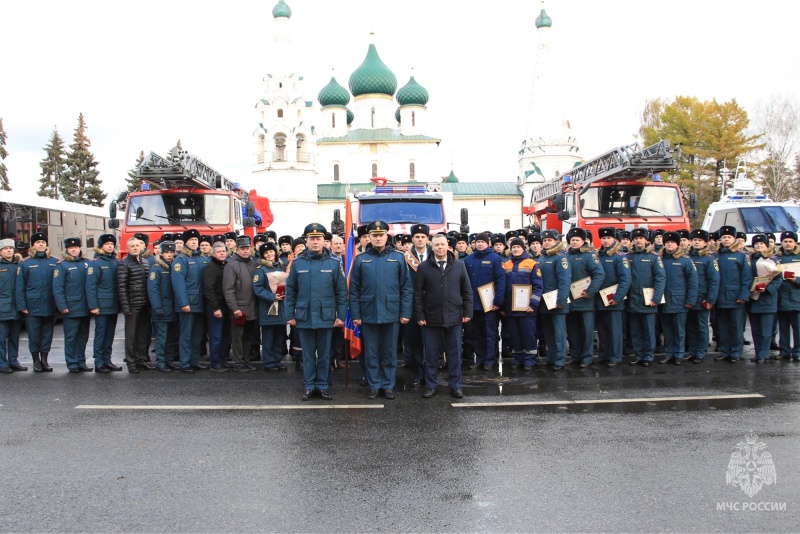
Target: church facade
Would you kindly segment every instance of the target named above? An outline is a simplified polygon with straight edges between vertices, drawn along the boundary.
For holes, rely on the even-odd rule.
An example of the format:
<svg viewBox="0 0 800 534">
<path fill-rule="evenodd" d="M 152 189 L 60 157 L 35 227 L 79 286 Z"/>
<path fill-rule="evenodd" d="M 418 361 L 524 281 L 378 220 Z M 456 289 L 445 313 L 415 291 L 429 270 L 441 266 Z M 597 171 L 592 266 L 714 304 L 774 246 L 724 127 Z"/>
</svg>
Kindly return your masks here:
<svg viewBox="0 0 800 534">
<path fill-rule="evenodd" d="M 346 88 L 334 76 L 318 92 L 316 102 L 308 99 L 304 78 L 297 74 L 291 28 L 292 11 L 284 0 L 279 0 L 272 12 L 274 20 L 273 46 L 275 62 L 263 79 L 263 93 L 255 106 L 257 126 L 253 132 L 253 185 L 269 197 L 275 219 L 272 226 L 278 233 L 296 234 L 311 219 L 330 226 L 335 209 L 343 210 L 348 189 L 364 192 L 373 188 L 372 178 L 386 178 L 395 183 L 432 184 L 445 195 L 448 222 L 458 223 L 460 210 L 467 207 L 471 229 L 516 229 L 528 223 L 521 210 L 539 176 L 532 168 L 546 169 L 562 164 L 565 144 L 561 130 L 543 133 L 541 144 L 532 132 L 525 140 L 519 157 L 520 175 L 516 182 L 460 182 L 452 171 L 446 177 L 439 147 L 441 139 L 427 129 L 429 93 L 412 74 L 400 88 L 394 73 L 381 59 L 374 41 L 369 43 L 363 62 L 349 77 Z"/>
</svg>

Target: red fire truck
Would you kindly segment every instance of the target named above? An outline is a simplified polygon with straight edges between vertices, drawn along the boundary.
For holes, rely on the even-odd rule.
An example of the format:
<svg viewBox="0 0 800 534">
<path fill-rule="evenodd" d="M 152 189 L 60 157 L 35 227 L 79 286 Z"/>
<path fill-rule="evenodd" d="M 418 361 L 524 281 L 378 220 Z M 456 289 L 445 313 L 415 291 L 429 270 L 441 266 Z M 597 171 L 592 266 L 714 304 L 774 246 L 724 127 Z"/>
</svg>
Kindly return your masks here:
<svg viewBox="0 0 800 534">
<path fill-rule="evenodd" d="M 141 164 L 136 173 L 142 180 L 142 190 L 126 194 L 123 219 L 117 219 L 117 202 L 110 202 L 109 207 L 110 218 L 109 227 L 120 229 L 121 256 L 125 255 L 125 242 L 137 232 L 149 235 L 151 244 L 164 233 L 178 233 L 190 229 L 196 229 L 202 234 L 214 235 L 232 231 L 252 236 L 265 230 L 273 221 L 268 199 L 255 195 L 255 190 L 248 193 L 196 157 L 176 148 L 171 149 L 166 159 L 152 152 Z M 161 189 L 156 189 L 150 185 L 158 185 Z M 260 210 L 256 214 L 257 203 Z"/>
<path fill-rule="evenodd" d="M 636 227 L 669 230 L 690 229 L 690 220 L 698 216 L 696 195 L 689 196 L 691 210 L 686 210 L 679 184 L 662 181 L 659 173 L 673 172 L 678 167 L 674 155 L 680 148 L 671 146 L 670 141 L 664 140 L 642 150 L 635 144 L 616 148 L 569 171 L 556 180 L 540 185 L 533 189 L 529 206 L 523 208 L 523 212 L 531 217 L 533 225 L 546 229 L 554 229 L 564 235 L 572 226 L 590 230 L 597 236 L 596 228 L 607 226 L 629 230 Z"/>
</svg>

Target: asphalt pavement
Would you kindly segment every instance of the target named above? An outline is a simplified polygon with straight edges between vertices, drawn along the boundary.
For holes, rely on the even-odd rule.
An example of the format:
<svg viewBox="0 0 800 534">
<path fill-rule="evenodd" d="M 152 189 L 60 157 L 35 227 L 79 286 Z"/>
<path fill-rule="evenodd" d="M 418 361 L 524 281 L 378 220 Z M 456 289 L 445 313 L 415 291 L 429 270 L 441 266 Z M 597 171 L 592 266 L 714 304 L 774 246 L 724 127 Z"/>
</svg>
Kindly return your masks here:
<svg viewBox="0 0 800 534">
<path fill-rule="evenodd" d="M 302 373 L 212 373 L 68 374 L 62 359 L 63 338 L 58 331 L 51 358 L 56 372 L 35 374 L 30 371 L 0 376 L 0 532 L 533 532 L 572 531 L 641 532 L 797 532 L 800 501 L 800 365 L 780 360 L 761 365 L 706 362 L 700 365 L 569 369 L 559 374 L 539 368 L 530 373 L 469 371 L 464 372 L 464 400 L 450 399 L 443 374 L 438 396 L 422 400 L 420 387 L 410 387 L 410 371 L 398 369 L 398 399 L 367 401 L 356 364 L 351 368 L 347 387 L 343 368 L 332 372 L 332 401 L 301 402 Z M 758 435 L 760 467 L 770 453 L 776 477 L 751 496 L 726 481 L 732 454 L 750 431 Z M 112 358 L 120 365 L 123 351 L 121 319 Z M 23 339 L 23 363 L 31 361 Z"/>
</svg>

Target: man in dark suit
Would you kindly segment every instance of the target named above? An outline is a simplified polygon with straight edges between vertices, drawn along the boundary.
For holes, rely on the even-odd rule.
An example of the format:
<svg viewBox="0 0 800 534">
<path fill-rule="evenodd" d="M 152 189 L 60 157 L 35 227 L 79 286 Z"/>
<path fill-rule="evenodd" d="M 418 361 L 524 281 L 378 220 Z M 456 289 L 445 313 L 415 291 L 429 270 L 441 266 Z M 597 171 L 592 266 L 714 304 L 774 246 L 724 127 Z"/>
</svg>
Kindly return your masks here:
<svg viewBox="0 0 800 534">
<path fill-rule="evenodd" d="M 436 394 L 438 358 L 442 352 L 447 353 L 448 380 L 451 396 L 458 398 L 464 397 L 461 387 L 461 325 L 471 320 L 473 313 L 473 295 L 469 277 L 465 264 L 448 251 L 447 237 L 443 235 L 435 235 L 432 244 L 433 254 L 420 264 L 416 272 L 414 294 L 414 317 L 422 328 L 425 351 L 424 365 L 426 389 L 422 397 L 429 398 Z"/>
</svg>

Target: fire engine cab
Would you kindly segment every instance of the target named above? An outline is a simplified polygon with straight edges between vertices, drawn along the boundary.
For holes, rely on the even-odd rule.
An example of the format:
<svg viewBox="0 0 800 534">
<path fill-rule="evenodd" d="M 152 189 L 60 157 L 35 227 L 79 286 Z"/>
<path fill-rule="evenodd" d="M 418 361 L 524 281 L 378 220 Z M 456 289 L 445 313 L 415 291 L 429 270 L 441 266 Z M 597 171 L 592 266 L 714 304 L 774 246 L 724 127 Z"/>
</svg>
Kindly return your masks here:
<svg viewBox="0 0 800 534">
<path fill-rule="evenodd" d="M 680 149 L 671 147 L 669 140 L 664 140 L 643 149 L 636 144 L 616 148 L 573 169 L 554 181 L 533 188 L 530 205 L 522 210 L 531 217 L 531 224 L 546 229 L 554 229 L 564 235 L 572 226 L 590 230 L 606 226 L 629 230 L 636 227 L 657 228 L 668 230 L 690 229 L 690 220 L 698 216 L 696 195 L 690 195 L 691 210 L 686 211 L 680 185 L 662 181 L 659 173 L 672 172 L 678 167 L 673 154 Z"/>
<path fill-rule="evenodd" d="M 249 194 L 198 158 L 176 148 L 171 149 L 166 159 L 151 152 L 136 171 L 142 182 L 141 190 L 127 194 L 123 218 L 117 219 L 117 202 L 109 203 L 110 227 L 120 229 L 121 256 L 126 255 L 124 243 L 137 232 L 149 235 L 151 244 L 164 233 L 179 233 L 189 229 L 196 229 L 202 234 L 214 235 L 232 231 L 252 236 L 257 232 L 263 232 L 273 221 L 267 198 L 257 196 L 254 190 Z M 255 208 L 256 201 L 260 205 L 262 214 L 257 214 Z"/>
</svg>

